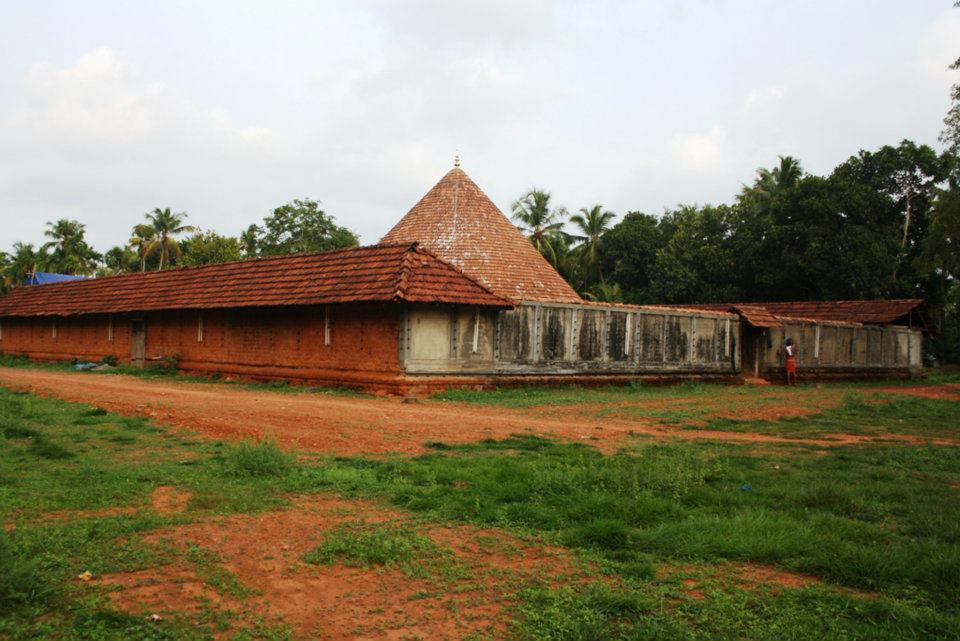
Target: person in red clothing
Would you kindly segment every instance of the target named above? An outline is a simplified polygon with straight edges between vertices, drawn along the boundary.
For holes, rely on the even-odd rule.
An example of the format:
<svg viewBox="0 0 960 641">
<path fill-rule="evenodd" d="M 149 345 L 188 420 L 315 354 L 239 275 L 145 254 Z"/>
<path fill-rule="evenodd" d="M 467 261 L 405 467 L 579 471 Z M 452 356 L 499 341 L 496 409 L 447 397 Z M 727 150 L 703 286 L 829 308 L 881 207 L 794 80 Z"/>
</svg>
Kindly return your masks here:
<svg viewBox="0 0 960 641">
<path fill-rule="evenodd" d="M 788 337 L 785 342 L 785 366 L 787 385 L 796 384 L 797 380 L 796 369 L 796 362 L 795 347 L 792 338 Z"/>
</svg>

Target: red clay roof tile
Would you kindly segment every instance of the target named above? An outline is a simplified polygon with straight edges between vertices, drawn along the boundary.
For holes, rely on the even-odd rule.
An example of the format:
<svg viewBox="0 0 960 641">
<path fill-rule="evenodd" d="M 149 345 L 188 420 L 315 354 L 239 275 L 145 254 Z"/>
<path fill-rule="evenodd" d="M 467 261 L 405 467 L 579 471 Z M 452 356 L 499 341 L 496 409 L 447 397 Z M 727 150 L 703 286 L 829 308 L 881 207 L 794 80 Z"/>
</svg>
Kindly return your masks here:
<svg viewBox="0 0 960 641">
<path fill-rule="evenodd" d="M 264 258 L 188 268 L 125 275 L 44 285 L 18 287 L 0 300 L 0 316 L 60 316 L 91 313 L 138 312 L 165 309 L 203 309 L 260 306 L 305 305 L 373 301 L 442 303 L 499 307 L 512 307 L 512 301 L 498 295 L 415 243 L 352 248 L 319 253 Z"/>
<path fill-rule="evenodd" d="M 778 318 L 802 318 L 816 320 L 871 324 L 880 324 L 891 323 L 915 311 L 922 313 L 923 299 L 891 299 L 886 300 L 834 301 L 753 302 L 749 303 L 699 304 L 683 305 L 683 307 L 708 310 L 750 309 L 755 310 L 764 309 L 772 316 Z"/>
<path fill-rule="evenodd" d="M 754 327 L 765 328 L 774 328 L 781 327 L 782 323 L 764 307 L 760 306 L 746 305 L 737 305 L 730 308 L 731 310 L 736 312 L 742 316 L 744 320 Z"/>
<path fill-rule="evenodd" d="M 418 242 L 433 251 L 442 259 L 458 267 L 496 293 L 516 301 L 579 303 L 581 299 L 572 288 L 467 175 L 464 171 L 457 167 L 448 172 L 384 237 L 381 243 Z"/>
</svg>

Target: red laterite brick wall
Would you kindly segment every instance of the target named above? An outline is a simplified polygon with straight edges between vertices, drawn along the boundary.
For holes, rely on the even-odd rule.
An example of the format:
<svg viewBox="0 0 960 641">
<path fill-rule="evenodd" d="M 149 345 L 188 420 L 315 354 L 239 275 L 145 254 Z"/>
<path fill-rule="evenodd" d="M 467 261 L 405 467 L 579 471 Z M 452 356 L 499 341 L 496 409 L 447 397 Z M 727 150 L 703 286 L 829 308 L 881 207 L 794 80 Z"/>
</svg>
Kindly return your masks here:
<svg viewBox="0 0 960 641">
<path fill-rule="evenodd" d="M 96 361 L 108 355 L 115 356 L 122 364 L 130 361 L 133 317 L 146 320 L 146 364 L 175 358 L 182 370 L 269 379 L 301 379 L 319 383 L 391 388 L 400 371 L 398 340 L 402 315 L 400 305 L 384 304 L 330 305 L 330 345 L 325 344 L 325 307 L 304 307 L 152 312 L 138 315 L 112 315 L 113 337 L 109 337 L 110 316 L 96 315 L 59 318 L 55 321 L 48 318 L 3 319 L 0 352 L 8 354 L 24 354 L 34 359 L 48 361 L 78 359 Z M 202 317 L 202 336 L 198 333 Z"/>
</svg>

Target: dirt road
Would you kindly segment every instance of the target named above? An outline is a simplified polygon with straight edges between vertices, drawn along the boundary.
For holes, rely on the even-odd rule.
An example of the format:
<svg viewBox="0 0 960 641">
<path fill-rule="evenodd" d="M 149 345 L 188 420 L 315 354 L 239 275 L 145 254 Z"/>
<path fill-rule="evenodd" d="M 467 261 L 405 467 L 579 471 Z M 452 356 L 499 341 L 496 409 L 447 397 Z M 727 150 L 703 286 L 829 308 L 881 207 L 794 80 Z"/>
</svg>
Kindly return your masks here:
<svg viewBox="0 0 960 641">
<path fill-rule="evenodd" d="M 827 446 L 874 440 L 852 434 L 807 439 L 783 438 L 770 434 L 693 430 L 622 417 L 590 418 L 570 411 L 519 409 L 433 402 L 406 404 L 397 399 L 354 398 L 305 393 L 294 394 L 254 390 L 223 384 L 149 380 L 129 376 L 10 368 L 0 368 L 0 386 L 93 405 L 121 414 L 147 416 L 163 424 L 186 428 L 214 438 L 236 439 L 272 435 L 282 443 L 308 450 L 340 454 L 419 453 L 430 440 L 451 443 L 475 442 L 487 438 L 505 438 L 515 433 L 530 432 L 565 440 L 592 444 L 607 452 L 629 444 L 635 435 L 647 435 L 659 438 L 704 439 L 743 442 L 783 442 Z"/>
</svg>

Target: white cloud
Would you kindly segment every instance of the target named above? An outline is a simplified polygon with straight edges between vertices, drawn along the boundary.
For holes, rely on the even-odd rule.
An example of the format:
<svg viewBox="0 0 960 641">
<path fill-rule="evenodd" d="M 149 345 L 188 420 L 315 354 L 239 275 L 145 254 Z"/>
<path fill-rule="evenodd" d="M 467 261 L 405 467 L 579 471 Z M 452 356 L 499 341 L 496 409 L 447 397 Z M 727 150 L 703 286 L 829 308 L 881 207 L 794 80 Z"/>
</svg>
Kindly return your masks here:
<svg viewBox="0 0 960 641">
<path fill-rule="evenodd" d="M 960 51 L 960 11 L 947 11 L 924 32 L 913 33 L 914 49 L 884 66 L 869 62 L 882 53 L 854 32 L 850 39 L 867 48 L 825 63 L 814 50 L 799 50 L 778 66 L 764 60 L 753 66 L 708 53 L 731 44 L 699 10 L 678 21 L 632 3 L 603 2 L 599 7 L 537 0 L 415 0 L 411 3 L 369 0 L 333 5 L 284 50 L 288 68 L 266 64 L 296 17 L 310 14 L 292 5 L 260 18 L 277 21 L 257 28 L 231 23 L 229 49 L 224 32 L 202 46 L 185 38 L 171 41 L 184 52 L 177 63 L 151 50 L 132 50 L 111 37 L 125 25 L 105 26 L 99 37 L 78 37 L 70 47 L 37 46 L 41 54 L 24 54 L 0 83 L 0 250 L 17 240 L 40 240 L 45 221 L 67 216 L 86 222 L 92 239 L 102 250 L 125 239 L 131 226 L 152 206 L 189 210 L 193 224 L 235 234 L 282 202 L 301 196 L 319 197 L 340 222 L 360 232 L 365 242 L 375 242 L 446 170 L 459 149 L 466 168 L 502 208 L 533 184 L 553 190 L 558 201 L 572 209 L 598 201 L 618 211 L 659 208 L 677 202 L 729 201 L 758 166 L 770 166 L 779 154 L 797 155 L 810 171 L 825 172 L 853 152 L 910 137 L 920 142 L 934 142 L 947 104 L 947 90 L 958 75 L 945 69 Z M 259 65 L 258 73 L 218 85 L 216 72 Z M 74 51 L 73 58 L 58 59 L 47 51 Z M 115 46 L 90 49 L 90 42 L 111 42 Z M 791 42 L 801 47 L 809 40 L 799 35 Z"/>
<path fill-rule="evenodd" d="M 549 87 L 490 51 L 464 53 L 438 58 L 428 48 L 395 45 L 374 62 L 339 76 L 336 84 L 325 85 L 312 128 L 291 132 L 237 123 L 224 108 L 200 104 L 176 88 L 145 80 L 137 67 L 117 51 L 98 47 L 61 68 L 47 63 L 33 65 L 24 76 L 22 101 L 0 114 L 0 202 L 6 210 L 21 212 L 0 229 L 0 248 L 22 238 L 38 239 L 47 220 L 68 216 L 87 223 L 90 238 L 101 248 L 123 241 L 144 212 L 158 205 L 188 210 L 193 224 L 235 234 L 286 200 L 302 196 L 318 197 L 340 222 L 360 232 L 364 242 L 374 242 L 429 186 L 422 177 L 439 178 L 458 148 L 469 161 L 491 146 L 506 150 L 516 138 L 516 131 L 550 95 Z"/>
<path fill-rule="evenodd" d="M 757 89 L 749 93 L 744 101 L 744 107 L 748 109 L 761 106 L 781 100 L 786 94 L 784 88 L 775 86 Z"/>
<path fill-rule="evenodd" d="M 113 50 L 98 47 L 62 69 L 46 63 L 32 66 L 23 80 L 24 101 L 0 115 L 0 192 L 6 211 L 18 213 L 5 223 L 0 240 L 6 245 L 20 238 L 39 238 L 45 220 L 64 216 L 86 221 L 92 239 L 100 245 L 120 242 L 143 213 L 153 207 L 200 208 L 225 195 L 224 188 L 277 160 L 285 155 L 275 134 L 264 128 L 238 126 L 223 110 L 201 106 L 166 86 L 141 80 L 138 69 Z M 199 224 L 206 226 L 230 222 L 224 215 Z"/>
<path fill-rule="evenodd" d="M 438 46 L 459 48 L 488 43 L 512 45 L 542 33 L 547 29 L 552 12 L 550 0 L 486 0 L 479 2 L 472 0 L 413 0 L 402 2 L 391 0 L 368 0 L 364 3 L 374 9 L 377 15 L 383 17 L 392 33 L 434 47 Z"/>
<path fill-rule="evenodd" d="M 724 148 L 727 137 L 727 132 L 725 128 L 719 125 L 715 125 L 706 133 L 686 133 L 675 136 L 672 143 L 674 160 L 678 169 L 685 172 L 706 173 L 714 171 L 721 167 L 724 159 Z"/>
</svg>

